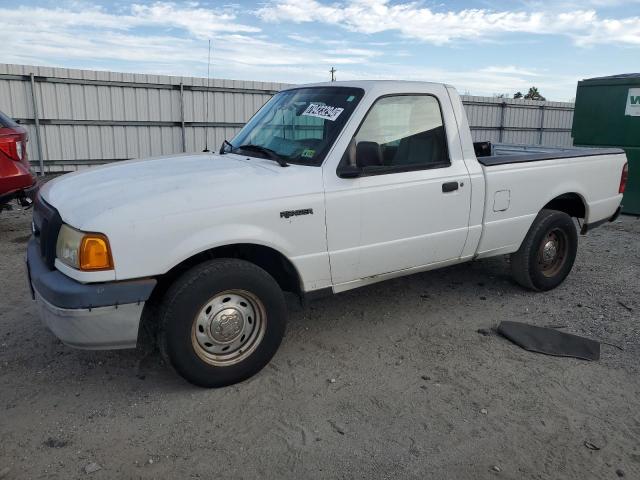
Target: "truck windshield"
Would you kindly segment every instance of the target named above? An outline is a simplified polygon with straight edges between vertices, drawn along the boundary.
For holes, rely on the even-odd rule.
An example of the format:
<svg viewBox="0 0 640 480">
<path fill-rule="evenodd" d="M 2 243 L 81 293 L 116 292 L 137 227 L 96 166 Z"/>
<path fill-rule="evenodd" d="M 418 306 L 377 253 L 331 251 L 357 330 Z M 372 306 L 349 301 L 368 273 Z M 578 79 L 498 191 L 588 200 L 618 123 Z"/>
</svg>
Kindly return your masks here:
<svg viewBox="0 0 640 480">
<path fill-rule="evenodd" d="M 311 87 L 283 91 L 277 94 L 258 111 L 254 116 L 230 142 L 225 142 L 222 152 L 232 152 L 273 159 L 283 162 L 310 165 L 320 165 L 341 130 L 364 94 L 363 89 L 344 87 Z"/>
</svg>

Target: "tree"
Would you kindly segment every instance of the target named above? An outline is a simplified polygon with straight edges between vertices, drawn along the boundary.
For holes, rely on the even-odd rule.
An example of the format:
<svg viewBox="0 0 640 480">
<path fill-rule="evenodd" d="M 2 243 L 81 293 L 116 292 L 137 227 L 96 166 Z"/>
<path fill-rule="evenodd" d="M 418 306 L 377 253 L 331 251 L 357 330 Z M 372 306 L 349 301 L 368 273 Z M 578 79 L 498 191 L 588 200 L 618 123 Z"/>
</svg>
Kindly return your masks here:
<svg viewBox="0 0 640 480">
<path fill-rule="evenodd" d="M 532 86 L 524 97 L 526 99 L 532 100 L 545 101 L 546 99 L 545 97 L 541 95 L 537 88 L 538 87 Z"/>
<path fill-rule="evenodd" d="M 515 99 L 519 99 L 523 98 L 523 94 L 519 91 L 515 93 L 513 97 Z"/>
</svg>

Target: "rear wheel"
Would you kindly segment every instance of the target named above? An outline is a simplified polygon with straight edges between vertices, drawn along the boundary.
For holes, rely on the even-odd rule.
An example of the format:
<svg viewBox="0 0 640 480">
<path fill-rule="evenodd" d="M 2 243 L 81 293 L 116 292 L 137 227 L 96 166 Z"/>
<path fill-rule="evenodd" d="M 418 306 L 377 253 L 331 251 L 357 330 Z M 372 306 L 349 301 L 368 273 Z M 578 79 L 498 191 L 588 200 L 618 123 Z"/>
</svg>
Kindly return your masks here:
<svg viewBox="0 0 640 480">
<path fill-rule="evenodd" d="M 525 288 L 538 291 L 550 290 L 561 284 L 571 271 L 577 251 L 577 232 L 572 218 L 564 212 L 553 210 L 542 210 L 535 219 L 519 250 L 511 255 L 511 269 L 514 279 Z"/>
<path fill-rule="evenodd" d="M 275 353 L 284 335 L 287 314 L 284 296 L 277 283 L 266 271 L 247 261 L 235 259 L 217 259 L 199 265 L 188 271 L 169 288 L 161 308 L 161 321 L 159 335 L 159 346 L 168 362 L 188 381 L 202 387 L 220 387 L 240 382 L 256 373 L 266 365 Z"/>
</svg>

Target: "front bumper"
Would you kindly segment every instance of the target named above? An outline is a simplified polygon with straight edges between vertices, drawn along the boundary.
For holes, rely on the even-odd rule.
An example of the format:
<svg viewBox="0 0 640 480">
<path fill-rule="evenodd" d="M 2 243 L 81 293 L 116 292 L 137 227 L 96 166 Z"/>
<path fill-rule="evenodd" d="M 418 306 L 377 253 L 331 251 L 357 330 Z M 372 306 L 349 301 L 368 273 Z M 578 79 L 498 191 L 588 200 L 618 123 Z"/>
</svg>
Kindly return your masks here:
<svg viewBox="0 0 640 480">
<path fill-rule="evenodd" d="M 36 290 L 35 297 L 37 302 L 41 319 L 51 332 L 64 343 L 72 347 L 87 349 L 114 349 L 135 348 L 137 343 L 138 331 L 144 303 L 102 307 L 90 309 L 67 309 L 56 307 L 45 300 Z"/>
<path fill-rule="evenodd" d="M 37 302 L 42 322 L 63 342 L 71 347 L 90 349 L 107 349 L 134 348 L 137 342 L 139 326 L 144 305 L 156 284 L 156 280 L 149 279 L 91 284 L 82 284 L 55 270 L 49 270 L 41 256 L 39 246 L 35 238 L 31 238 L 27 248 L 27 268 L 29 285 L 34 298 Z"/>
</svg>

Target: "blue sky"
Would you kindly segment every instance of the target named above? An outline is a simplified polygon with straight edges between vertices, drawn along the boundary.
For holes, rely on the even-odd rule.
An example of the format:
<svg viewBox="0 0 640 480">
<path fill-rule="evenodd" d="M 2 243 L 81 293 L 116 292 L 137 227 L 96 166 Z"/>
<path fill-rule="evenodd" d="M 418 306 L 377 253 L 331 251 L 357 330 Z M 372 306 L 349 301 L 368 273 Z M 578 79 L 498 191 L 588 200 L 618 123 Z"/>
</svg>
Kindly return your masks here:
<svg viewBox="0 0 640 480">
<path fill-rule="evenodd" d="M 486 95 L 517 92 L 535 84 L 549 100 L 572 100 L 578 79 L 640 70 L 640 0 L 595 0 L 453 1 L 447 2 L 396 0 L 275 0 L 227 2 L 204 1 L 176 2 L 152 1 L 123 2 L 53 1 L 0 1 L 0 62 L 187 76 L 207 76 L 207 40 L 213 42 L 213 77 L 222 78 L 298 83 L 328 80 L 331 66 L 337 69 L 337 79 L 388 78 L 450 82 L 463 93 Z"/>
</svg>

